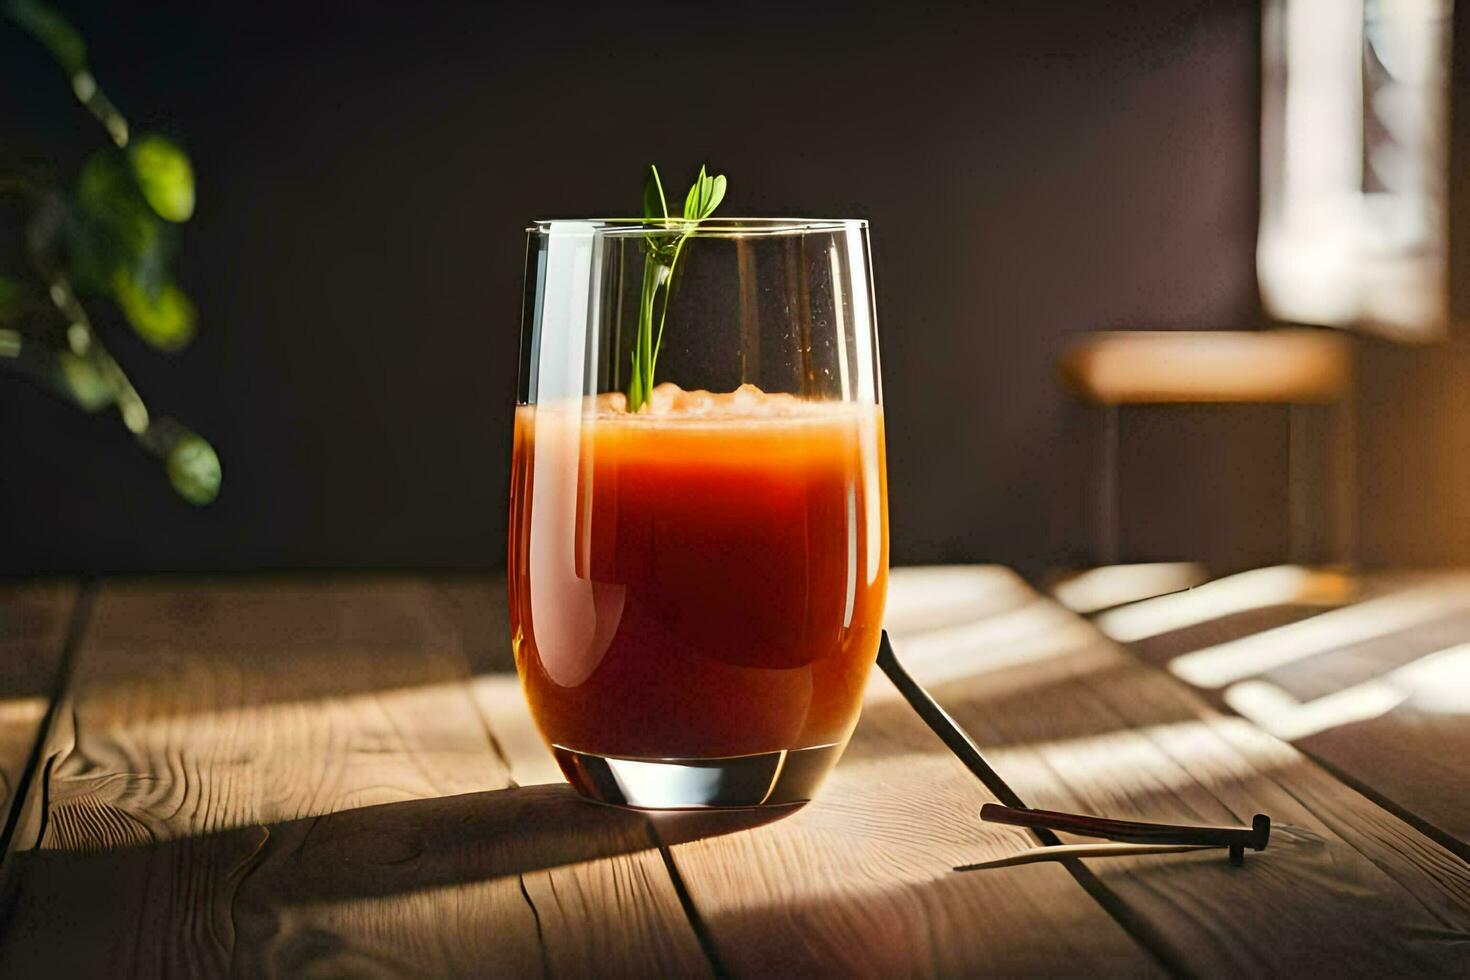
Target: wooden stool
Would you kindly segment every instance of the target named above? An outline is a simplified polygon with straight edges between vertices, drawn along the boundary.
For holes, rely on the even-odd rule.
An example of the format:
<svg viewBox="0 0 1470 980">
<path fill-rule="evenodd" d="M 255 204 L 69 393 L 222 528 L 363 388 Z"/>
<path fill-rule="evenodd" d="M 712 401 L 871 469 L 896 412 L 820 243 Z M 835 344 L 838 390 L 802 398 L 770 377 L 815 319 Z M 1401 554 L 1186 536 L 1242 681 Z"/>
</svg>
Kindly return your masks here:
<svg viewBox="0 0 1470 980">
<path fill-rule="evenodd" d="M 1354 419 L 1352 403 L 1352 350 L 1349 340 L 1335 331 L 1290 328 L 1255 331 L 1150 331 L 1093 333 L 1080 339 L 1064 353 L 1058 364 L 1061 382 L 1080 399 L 1101 409 L 1093 535 L 1095 564 L 1114 564 L 1141 556 L 1126 555 L 1121 533 L 1119 466 L 1120 412 L 1126 406 L 1171 406 L 1225 404 L 1283 405 L 1287 411 L 1287 561 L 1315 564 L 1348 562 L 1354 553 Z"/>
</svg>

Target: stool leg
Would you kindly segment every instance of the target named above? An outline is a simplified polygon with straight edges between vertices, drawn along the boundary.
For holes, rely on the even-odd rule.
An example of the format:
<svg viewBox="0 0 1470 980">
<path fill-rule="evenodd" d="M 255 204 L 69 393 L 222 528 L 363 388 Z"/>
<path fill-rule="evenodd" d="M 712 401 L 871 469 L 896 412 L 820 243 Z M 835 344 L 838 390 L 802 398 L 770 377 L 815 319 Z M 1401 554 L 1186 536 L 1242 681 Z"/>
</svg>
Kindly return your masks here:
<svg viewBox="0 0 1470 980">
<path fill-rule="evenodd" d="M 1356 470 L 1355 415 L 1349 397 L 1329 405 L 1288 405 L 1288 533 L 1287 560 L 1298 565 L 1339 565 L 1351 563 L 1356 556 Z"/>
<path fill-rule="evenodd" d="M 1309 409 L 1302 405 L 1288 404 L 1287 489 L 1288 526 L 1287 561 L 1294 564 L 1311 564 L 1313 560 L 1314 519 L 1309 456 L 1310 424 Z M 1323 501 L 1315 501 L 1319 508 Z"/>
<path fill-rule="evenodd" d="M 1102 566 L 1119 564 L 1121 548 L 1120 533 L 1119 424 L 1119 406 L 1110 404 L 1102 407 L 1102 422 L 1098 511 L 1097 563 Z"/>
</svg>

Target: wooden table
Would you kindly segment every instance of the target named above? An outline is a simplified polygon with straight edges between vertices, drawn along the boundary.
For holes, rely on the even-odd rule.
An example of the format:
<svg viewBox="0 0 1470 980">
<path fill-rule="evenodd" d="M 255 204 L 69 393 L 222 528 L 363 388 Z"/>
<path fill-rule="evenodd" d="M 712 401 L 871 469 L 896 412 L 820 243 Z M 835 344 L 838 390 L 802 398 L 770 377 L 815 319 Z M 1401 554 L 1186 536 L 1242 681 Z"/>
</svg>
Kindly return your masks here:
<svg viewBox="0 0 1470 980">
<path fill-rule="evenodd" d="M 876 672 L 852 745 L 817 801 L 781 814 L 710 813 L 658 818 L 581 803 L 561 781 L 525 712 L 510 668 L 501 586 L 491 580 L 378 577 L 113 581 L 6 586 L 0 601 L 0 765 L 7 815 L 0 883 L 0 975 L 503 973 L 513 975 L 1091 974 L 1470 975 L 1470 866 L 1466 862 L 1464 754 L 1445 768 L 1383 725 L 1407 700 L 1380 716 L 1369 750 L 1307 746 L 1374 799 L 1231 708 L 1205 669 L 1176 669 L 1184 655 L 1228 642 L 1207 617 L 1150 634 L 1113 611 L 1082 620 L 1000 568 L 907 569 L 894 576 L 889 623 L 901 659 L 973 738 L 1010 787 L 1032 805 L 1180 822 L 1238 823 L 1263 810 L 1276 822 L 1270 847 L 1233 868 L 1218 851 L 1051 861 L 962 873 L 952 867 L 1021 852 L 1037 843 L 1023 830 L 979 822 L 979 807 L 994 798 Z M 1445 711 L 1437 737 L 1467 745 L 1470 715 Z M 1238 621 L 1260 608 L 1228 614 L 1232 641 L 1291 624 Z M 1276 664 L 1255 651 L 1269 682 L 1285 685 L 1278 641 Z M 1131 637 L 1132 653 L 1099 630 Z"/>
</svg>

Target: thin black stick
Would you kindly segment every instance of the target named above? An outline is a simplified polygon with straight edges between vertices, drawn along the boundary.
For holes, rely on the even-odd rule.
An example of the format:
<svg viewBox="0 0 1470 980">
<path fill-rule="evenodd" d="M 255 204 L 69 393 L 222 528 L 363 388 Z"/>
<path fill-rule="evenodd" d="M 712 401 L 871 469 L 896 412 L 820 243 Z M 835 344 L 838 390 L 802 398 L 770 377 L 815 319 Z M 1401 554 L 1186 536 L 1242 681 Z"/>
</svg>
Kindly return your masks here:
<svg viewBox="0 0 1470 980">
<path fill-rule="evenodd" d="M 931 729 L 999 801 L 1009 807 L 1025 809 L 1026 805 L 982 756 L 977 746 L 948 714 L 907 672 L 898 661 L 889 641 L 888 634 L 883 631 L 877 663 L 884 673 Z M 1041 843 L 1048 846 L 1059 844 L 1061 840 L 1045 827 L 1032 827 L 1032 831 Z"/>
</svg>

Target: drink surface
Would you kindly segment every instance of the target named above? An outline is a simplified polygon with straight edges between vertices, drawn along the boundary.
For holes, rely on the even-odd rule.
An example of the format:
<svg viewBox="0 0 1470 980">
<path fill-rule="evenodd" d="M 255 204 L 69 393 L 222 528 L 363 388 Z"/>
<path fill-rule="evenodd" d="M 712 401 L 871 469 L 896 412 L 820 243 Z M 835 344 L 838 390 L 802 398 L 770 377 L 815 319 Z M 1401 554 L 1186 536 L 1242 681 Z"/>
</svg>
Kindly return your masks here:
<svg viewBox="0 0 1470 980">
<path fill-rule="evenodd" d="M 581 752 L 647 758 L 730 756 L 840 743 L 850 735 L 878 642 L 886 590 L 888 553 L 882 413 L 876 405 L 808 402 L 746 390 L 726 395 L 657 391 L 652 414 L 630 415 L 594 402 L 519 406 L 515 426 L 509 561 L 511 617 L 517 663 L 533 715 L 549 741 Z"/>
</svg>

